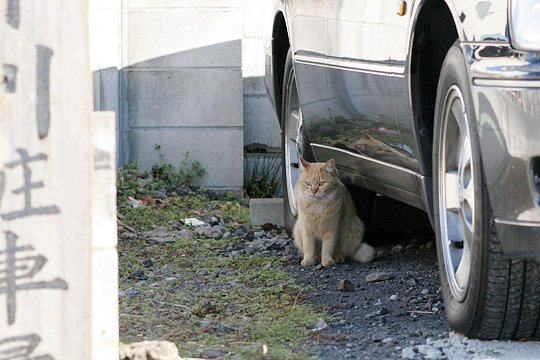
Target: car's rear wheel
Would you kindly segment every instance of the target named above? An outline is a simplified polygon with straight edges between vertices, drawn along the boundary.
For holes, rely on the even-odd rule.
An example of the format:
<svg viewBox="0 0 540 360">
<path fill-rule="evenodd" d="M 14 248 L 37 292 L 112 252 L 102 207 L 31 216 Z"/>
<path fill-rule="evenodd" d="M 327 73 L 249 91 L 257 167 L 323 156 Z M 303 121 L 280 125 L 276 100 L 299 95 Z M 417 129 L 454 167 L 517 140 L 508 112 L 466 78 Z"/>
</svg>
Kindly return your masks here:
<svg viewBox="0 0 540 360">
<path fill-rule="evenodd" d="M 540 270 L 538 260 L 504 259 L 495 227 L 483 174 L 475 116 L 465 60 L 460 44 L 456 42 L 448 51 L 442 67 L 436 99 L 433 157 L 434 199 L 434 213 L 438 257 L 443 297 L 448 321 L 452 328 L 469 336 L 487 339 L 511 339 L 532 338 L 540 336 Z"/>
<path fill-rule="evenodd" d="M 302 111 L 300 105 L 296 83 L 296 79 L 291 50 L 289 49 L 285 65 L 283 84 L 281 117 L 282 121 L 282 169 L 284 201 L 284 219 L 286 228 L 291 234 L 297 214 L 297 207 L 293 189 L 299 175 L 300 170 L 298 165 L 300 155 L 310 162 L 313 158 L 310 151 L 306 132 L 303 124 Z"/>
</svg>

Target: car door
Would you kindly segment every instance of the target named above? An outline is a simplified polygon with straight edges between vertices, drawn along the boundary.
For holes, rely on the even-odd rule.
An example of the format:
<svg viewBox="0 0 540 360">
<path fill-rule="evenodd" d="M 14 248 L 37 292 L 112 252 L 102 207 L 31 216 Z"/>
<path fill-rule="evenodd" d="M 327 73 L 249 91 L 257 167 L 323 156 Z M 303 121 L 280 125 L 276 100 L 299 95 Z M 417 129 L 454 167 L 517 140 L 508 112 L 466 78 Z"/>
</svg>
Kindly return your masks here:
<svg viewBox="0 0 540 360">
<path fill-rule="evenodd" d="M 409 203 L 417 205 L 416 187 L 409 169 L 409 163 L 396 119 L 393 94 L 403 88 L 404 78 L 403 73 L 399 74 L 395 71 L 396 65 L 391 58 L 395 27 L 394 23 L 399 2 L 395 0 L 329 0 L 327 18 L 326 49 L 330 118 L 311 129 L 317 136 L 313 140 L 315 151 L 322 157 L 333 156 L 342 168 L 347 168 L 354 172 L 360 172 L 363 176 L 366 187 L 392 196 Z"/>
<path fill-rule="evenodd" d="M 294 56 L 294 65 L 297 81 L 299 101 L 301 105 L 301 120 L 304 124 L 311 124 L 322 118 L 328 117 L 328 90 L 326 62 L 326 33 L 328 0 L 294 0 L 288 2 L 288 16 L 292 28 L 291 37 L 291 46 Z"/>
</svg>

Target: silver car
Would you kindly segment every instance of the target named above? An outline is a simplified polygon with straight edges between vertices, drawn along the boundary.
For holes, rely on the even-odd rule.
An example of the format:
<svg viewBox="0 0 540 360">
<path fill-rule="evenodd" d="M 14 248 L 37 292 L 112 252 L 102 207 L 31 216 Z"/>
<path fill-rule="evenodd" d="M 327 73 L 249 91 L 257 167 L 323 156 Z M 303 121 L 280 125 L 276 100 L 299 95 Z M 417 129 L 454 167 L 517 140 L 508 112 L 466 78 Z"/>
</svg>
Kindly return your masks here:
<svg viewBox="0 0 540 360">
<path fill-rule="evenodd" d="M 345 181 L 364 189 L 365 194 L 379 194 L 425 210 L 435 231 L 443 296 L 448 320 L 452 328 L 469 336 L 487 339 L 523 339 L 540 337 L 540 171 L 540 0 L 277 0 L 275 8 L 272 39 L 267 44 L 267 86 L 273 98 L 282 130 L 286 224 L 291 228 L 297 211 L 292 188 L 298 176 L 298 156 L 317 161 L 335 160 Z M 372 204 L 367 195 L 361 205 Z"/>
</svg>

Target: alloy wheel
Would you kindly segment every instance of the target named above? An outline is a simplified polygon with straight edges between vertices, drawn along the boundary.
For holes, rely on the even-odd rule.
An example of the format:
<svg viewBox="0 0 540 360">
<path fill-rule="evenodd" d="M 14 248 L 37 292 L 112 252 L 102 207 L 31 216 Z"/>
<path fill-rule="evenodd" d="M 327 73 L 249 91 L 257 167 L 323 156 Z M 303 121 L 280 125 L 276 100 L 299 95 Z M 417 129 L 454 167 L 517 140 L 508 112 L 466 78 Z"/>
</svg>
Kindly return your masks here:
<svg viewBox="0 0 540 360">
<path fill-rule="evenodd" d="M 293 190 L 298 178 L 300 172 L 299 165 L 299 158 L 302 154 L 304 143 L 302 112 L 300 108 L 294 73 L 294 71 L 291 67 L 291 72 L 287 89 L 286 106 L 285 110 L 284 143 L 284 152 L 286 189 L 288 196 L 288 206 L 293 216 L 297 216 L 297 208 L 295 196 Z"/>
<path fill-rule="evenodd" d="M 441 245 L 448 283 L 453 296 L 460 302 L 464 301 L 467 292 L 472 263 L 472 252 L 475 230 L 475 169 L 473 162 L 471 137 L 468 125 L 468 119 L 462 92 L 458 86 L 454 85 L 447 92 L 442 113 L 442 137 L 438 151 L 440 163 L 438 167 L 439 189 L 439 214 L 441 233 Z"/>
</svg>

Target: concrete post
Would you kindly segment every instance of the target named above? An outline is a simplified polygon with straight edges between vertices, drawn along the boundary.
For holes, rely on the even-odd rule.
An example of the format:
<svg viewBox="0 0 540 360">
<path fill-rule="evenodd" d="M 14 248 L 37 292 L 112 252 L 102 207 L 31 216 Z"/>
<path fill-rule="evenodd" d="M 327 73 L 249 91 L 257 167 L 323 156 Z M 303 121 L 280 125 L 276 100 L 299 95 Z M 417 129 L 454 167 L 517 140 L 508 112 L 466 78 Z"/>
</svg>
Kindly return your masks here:
<svg viewBox="0 0 540 360">
<path fill-rule="evenodd" d="M 93 169 L 92 125 L 90 119 L 92 100 L 88 56 L 88 21 L 87 2 L 83 0 L 55 0 L 44 2 L 34 2 L 22 0 L 0 0 L 1 17 L 0 22 L 0 75 L 0 354 L 0 358 L 29 359 L 92 359 L 91 273 L 92 209 L 93 177 L 97 175 L 98 161 Z M 102 236 L 111 236 L 110 225 Z M 111 183 L 110 175 L 106 182 Z"/>
<path fill-rule="evenodd" d="M 118 359 L 119 355 L 118 298 L 118 263 L 117 248 L 116 183 L 116 167 L 115 114 L 111 112 L 95 112 L 92 117 L 93 133 L 93 146 L 92 229 L 92 360 L 99 360 Z"/>
</svg>

